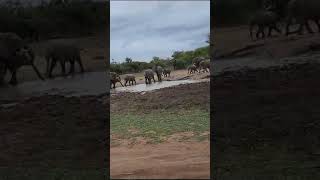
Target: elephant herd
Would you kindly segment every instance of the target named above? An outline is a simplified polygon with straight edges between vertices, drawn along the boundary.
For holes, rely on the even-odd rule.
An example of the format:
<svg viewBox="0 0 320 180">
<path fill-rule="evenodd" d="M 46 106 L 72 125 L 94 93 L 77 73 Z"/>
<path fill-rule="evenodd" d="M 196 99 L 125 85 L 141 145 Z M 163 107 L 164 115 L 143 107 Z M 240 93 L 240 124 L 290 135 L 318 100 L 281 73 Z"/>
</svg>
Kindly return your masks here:
<svg viewBox="0 0 320 180">
<path fill-rule="evenodd" d="M 204 72 L 209 72 L 210 70 L 210 60 L 206 59 L 202 57 L 198 57 L 200 58 L 195 58 L 192 65 L 188 66 L 188 74 L 192 74 L 196 72 L 201 73 L 201 69 L 203 73 Z"/>
<path fill-rule="evenodd" d="M 277 26 L 281 21 L 285 23 L 285 32 L 286 36 L 293 34 L 303 34 L 304 28 L 310 33 L 314 33 L 309 23 L 314 22 L 317 26 L 319 33 L 320 31 L 320 10 L 320 0 L 265 0 L 265 4 L 263 9 L 259 10 L 250 20 L 249 25 L 250 36 L 253 41 L 253 27 L 257 26 L 258 28 L 255 35 L 257 39 L 265 38 L 265 34 L 264 30 L 268 27 L 268 37 L 272 35 L 273 30 L 280 34 L 282 33 L 281 29 Z M 294 30 L 291 29 L 294 23 L 298 25 L 298 29 Z"/>
<path fill-rule="evenodd" d="M 160 83 L 162 80 L 162 76 L 165 77 L 169 77 L 171 73 L 171 69 L 166 69 L 160 66 L 155 66 L 151 69 L 146 69 L 144 72 L 145 84 L 151 84 L 156 82 L 155 77 L 157 75 L 157 79 Z M 209 72 L 210 70 L 210 60 L 206 59 L 202 57 L 198 57 L 193 60 L 193 64 L 187 68 L 188 72 L 188 74 L 191 74 L 197 72 L 201 73 L 201 69 L 203 73 L 204 72 Z M 127 86 L 128 81 L 130 86 L 131 85 L 136 85 L 136 81 L 135 79 L 136 77 L 132 74 L 125 74 L 124 77 L 124 81 L 125 81 L 124 85 L 122 84 L 120 75 L 114 72 L 110 72 L 110 76 L 111 88 L 115 88 L 116 84 L 116 83 L 120 82 L 121 86 Z"/>
<path fill-rule="evenodd" d="M 42 80 L 45 80 L 34 63 L 35 58 L 35 54 L 31 47 L 20 37 L 14 33 L 8 32 L 6 33 L 0 33 L 0 68 L 1 82 L 3 82 L 7 70 L 9 70 L 11 74 L 11 79 L 9 83 L 13 85 L 17 85 L 17 79 L 16 75 L 19 68 L 23 66 L 32 66 L 38 77 Z M 45 54 L 45 58 L 47 65 L 46 71 L 46 75 L 50 78 L 52 77 L 52 72 L 58 61 L 61 66 L 62 74 L 66 75 L 65 71 L 66 63 L 70 63 L 70 69 L 69 73 L 74 73 L 74 66 L 76 61 L 79 65 L 82 73 L 84 70 L 81 60 L 80 53 L 80 49 L 72 45 L 68 45 L 64 43 L 59 43 L 51 43 L 46 49 Z"/>
<path fill-rule="evenodd" d="M 171 72 L 171 70 L 170 69 L 166 69 L 160 66 L 154 66 L 153 69 L 147 69 L 144 71 L 145 83 L 147 84 L 151 84 L 153 80 L 154 84 L 156 82 L 154 76 L 156 75 L 159 82 L 162 81 L 162 76 L 166 77 L 170 76 Z M 114 72 L 110 72 L 110 76 L 111 88 L 115 88 L 116 83 L 118 82 L 123 86 L 122 82 L 121 81 L 120 75 Z M 129 83 L 129 85 L 136 85 L 135 75 L 131 74 L 125 74 L 124 77 L 124 82 L 125 80 L 124 86 L 127 86 L 128 81 Z"/>
</svg>

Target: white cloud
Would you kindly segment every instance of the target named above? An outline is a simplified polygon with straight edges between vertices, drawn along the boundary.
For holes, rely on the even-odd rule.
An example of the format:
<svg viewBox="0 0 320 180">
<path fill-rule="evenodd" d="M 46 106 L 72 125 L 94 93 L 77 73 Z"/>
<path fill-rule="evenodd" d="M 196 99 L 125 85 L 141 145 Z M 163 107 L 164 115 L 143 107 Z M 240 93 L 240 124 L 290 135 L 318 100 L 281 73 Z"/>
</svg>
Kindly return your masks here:
<svg viewBox="0 0 320 180">
<path fill-rule="evenodd" d="M 112 58 L 118 61 L 123 61 L 125 57 L 130 57 L 136 60 L 142 60 L 149 61 L 153 56 L 166 57 L 171 56 L 172 52 L 178 50 L 191 50 L 198 47 L 206 45 L 205 41 L 210 30 L 210 1 L 132 1 L 111 1 L 111 58 Z"/>
</svg>

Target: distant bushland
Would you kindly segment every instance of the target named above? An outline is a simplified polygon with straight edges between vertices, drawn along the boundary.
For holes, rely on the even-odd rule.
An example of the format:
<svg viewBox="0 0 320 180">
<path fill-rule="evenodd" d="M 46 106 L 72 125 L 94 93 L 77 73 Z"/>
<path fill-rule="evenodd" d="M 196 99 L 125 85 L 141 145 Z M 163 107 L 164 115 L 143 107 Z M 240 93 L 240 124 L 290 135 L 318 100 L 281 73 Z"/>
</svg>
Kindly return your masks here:
<svg viewBox="0 0 320 180">
<path fill-rule="evenodd" d="M 184 69 L 188 66 L 192 64 L 192 60 L 197 57 L 202 57 L 209 58 L 209 51 L 210 47 L 209 46 L 205 46 L 189 51 L 176 51 L 172 54 L 171 58 L 162 59 L 158 57 L 153 57 L 153 58 L 150 62 L 146 62 L 135 60 L 130 59 L 132 58 L 126 58 L 124 62 L 120 63 L 111 62 L 110 67 L 110 71 L 112 72 L 116 72 L 120 74 L 131 73 L 136 73 L 141 72 L 146 69 L 152 68 L 155 65 L 159 65 L 165 68 L 172 69 L 173 69 L 174 64 L 176 69 Z"/>
</svg>

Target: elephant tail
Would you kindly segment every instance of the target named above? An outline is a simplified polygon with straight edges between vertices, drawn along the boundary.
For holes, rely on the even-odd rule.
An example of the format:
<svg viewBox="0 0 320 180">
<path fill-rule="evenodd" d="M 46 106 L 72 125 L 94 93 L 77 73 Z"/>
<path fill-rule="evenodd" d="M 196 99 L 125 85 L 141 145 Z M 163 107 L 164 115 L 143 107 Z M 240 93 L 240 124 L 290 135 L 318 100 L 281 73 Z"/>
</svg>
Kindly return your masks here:
<svg viewBox="0 0 320 180">
<path fill-rule="evenodd" d="M 253 31 L 254 23 L 252 22 L 251 21 L 249 29 L 250 33 L 250 37 L 252 41 L 253 39 Z"/>
</svg>

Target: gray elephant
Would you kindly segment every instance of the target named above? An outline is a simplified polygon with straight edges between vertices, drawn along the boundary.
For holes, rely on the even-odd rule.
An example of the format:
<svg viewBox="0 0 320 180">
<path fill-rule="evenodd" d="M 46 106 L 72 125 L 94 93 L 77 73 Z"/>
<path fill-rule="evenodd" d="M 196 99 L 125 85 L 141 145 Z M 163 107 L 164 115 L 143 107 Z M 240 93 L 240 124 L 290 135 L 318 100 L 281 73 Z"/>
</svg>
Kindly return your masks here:
<svg viewBox="0 0 320 180">
<path fill-rule="evenodd" d="M 170 78 L 171 70 L 169 69 L 163 69 L 163 73 L 164 77 L 168 77 L 169 76 Z"/>
<path fill-rule="evenodd" d="M 152 69 L 154 69 L 154 71 L 156 74 L 159 82 L 162 81 L 163 68 L 160 66 L 156 66 Z"/>
<path fill-rule="evenodd" d="M 260 34 L 261 36 L 261 38 L 265 38 L 265 28 L 268 28 L 268 36 L 269 38 L 272 34 L 273 29 L 274 30 L 280 34 L 281 34 L 281 30 L 277 27 L 277 23 L 280 21 L 279 16 L 275 13 L 271 11 L 265 10 L 259 10 L 250 20 L 249 26 L 250 32 L 250 36 L 252 40 L 254 40 L 253 35 L 253 28 L 257 26 L 258 28 L 258 30 L 256 32 L 256 39 L 260 39 Z"/>
<path fill-rule="evenodd" d="M 61 43 L 53 43 L 49 45 L 49 46 L 46 50 L 45 57 L 47 64 L 46 68 L 47 74 L 48 77 L 52 77 L 52 72 L 57 62 L 59 62 L 61 66 L 61 70 L 63 75 L 65 75 L 65 66 L 66 62 L 70 62 L 70 68 L 69 73 L 74 73 L 74 69 L 75 63 L 76 61 L 79 65 L 82 74 L 84 70 L 81 59 L 80 53 L 80 49 L 73 45 Z"/>
<path fill-rule="evenodd" d="M 188 74 L 192 74 L 193 73 L 198 72 L 198 70 L 195 64 L 192 65 L 191 65 L 187 68 L 188 70 Z"/>
<path fill-rule="evenodd" d="M 152 78 L 155 84 L 155 82 L 154 73 L 152 69 L 148 69 L 144 71 L 145 81 L 146 84 L 151 84 L 152 82 Z"/>
<path fill-rule="evenodd" d="M 125 86 L 126 86 L 128 81 L 129 83 L 129 85 L 133 85 L 134 82 L 136 86 L 136 82 L 135 77 L 133 74 L 126 74 L 124 78 L 125 82 Z"/>
<path fill-rule="evenodd" d="M 320 5 L 320 1 L 318 0 L 290 0 L 288 3 L 288 9 L 287 11 L 288 13 L 286 29 L 286 35 L 292 34 L 295 33 L 302 34 L 305 27 L 309 33 L 313 33 L 313 32 L 308 22 L 310 20 L 314 21 L 318 27 L 318 31 L 320 32 L 320 21 L 319 23 L 320 15 L 320 11 L 319 13 Z M 290 27 L 292 24 L 294 18 L 299 25 L 299 26 L 298 30 L 290 32 Z"/>
<path fill-rule="evenodd" d="M 15 85 L 17 84 L 17 80 L 16 75 L 18 69 L 23 66 L 28 65 L 32 66 L 34 70 L 40 79 L 44 80 L 44 79 L 34 63 L 35 56 L 33 51 L 19 36 L 14 33 L 0 33 L 0 63 L 3 63 L 5 67 L 4 71 L 4 75 L 5 73 L 8 68 L 12 75 L 11 77 L 10 84 Z"/>
<path fill-rule="evenodd" d="M 209 72 L 210 71 L 210 60 L 206 60 L 201 62 L 200 63 L 200 67 L 199 74 L 202 68 L 203 72 Z M 209 71 L 208 70 L 209 68 Z"/>
<path fill-rule="evenodd" d="M 119 75 L 118 74 L 114 72 L 110 72 L 110 79 L 111 85 L 110 83 L 110 88 L 112 88 L 112 84 L 114 89 L 116 84 L 118 81 L 122 86 L 123 88 L 123 84 L 121 83 L 121 79 Z"/>
<path fill-rule="evenodd" d="M 200 68 L 199 67 L 201 61 L 205 60 L 205 58 L 203 57 L 197 57 L 193 59 L 192 62 L 194 66 L 195 64 L 196 68 Z"/>
</svg>

